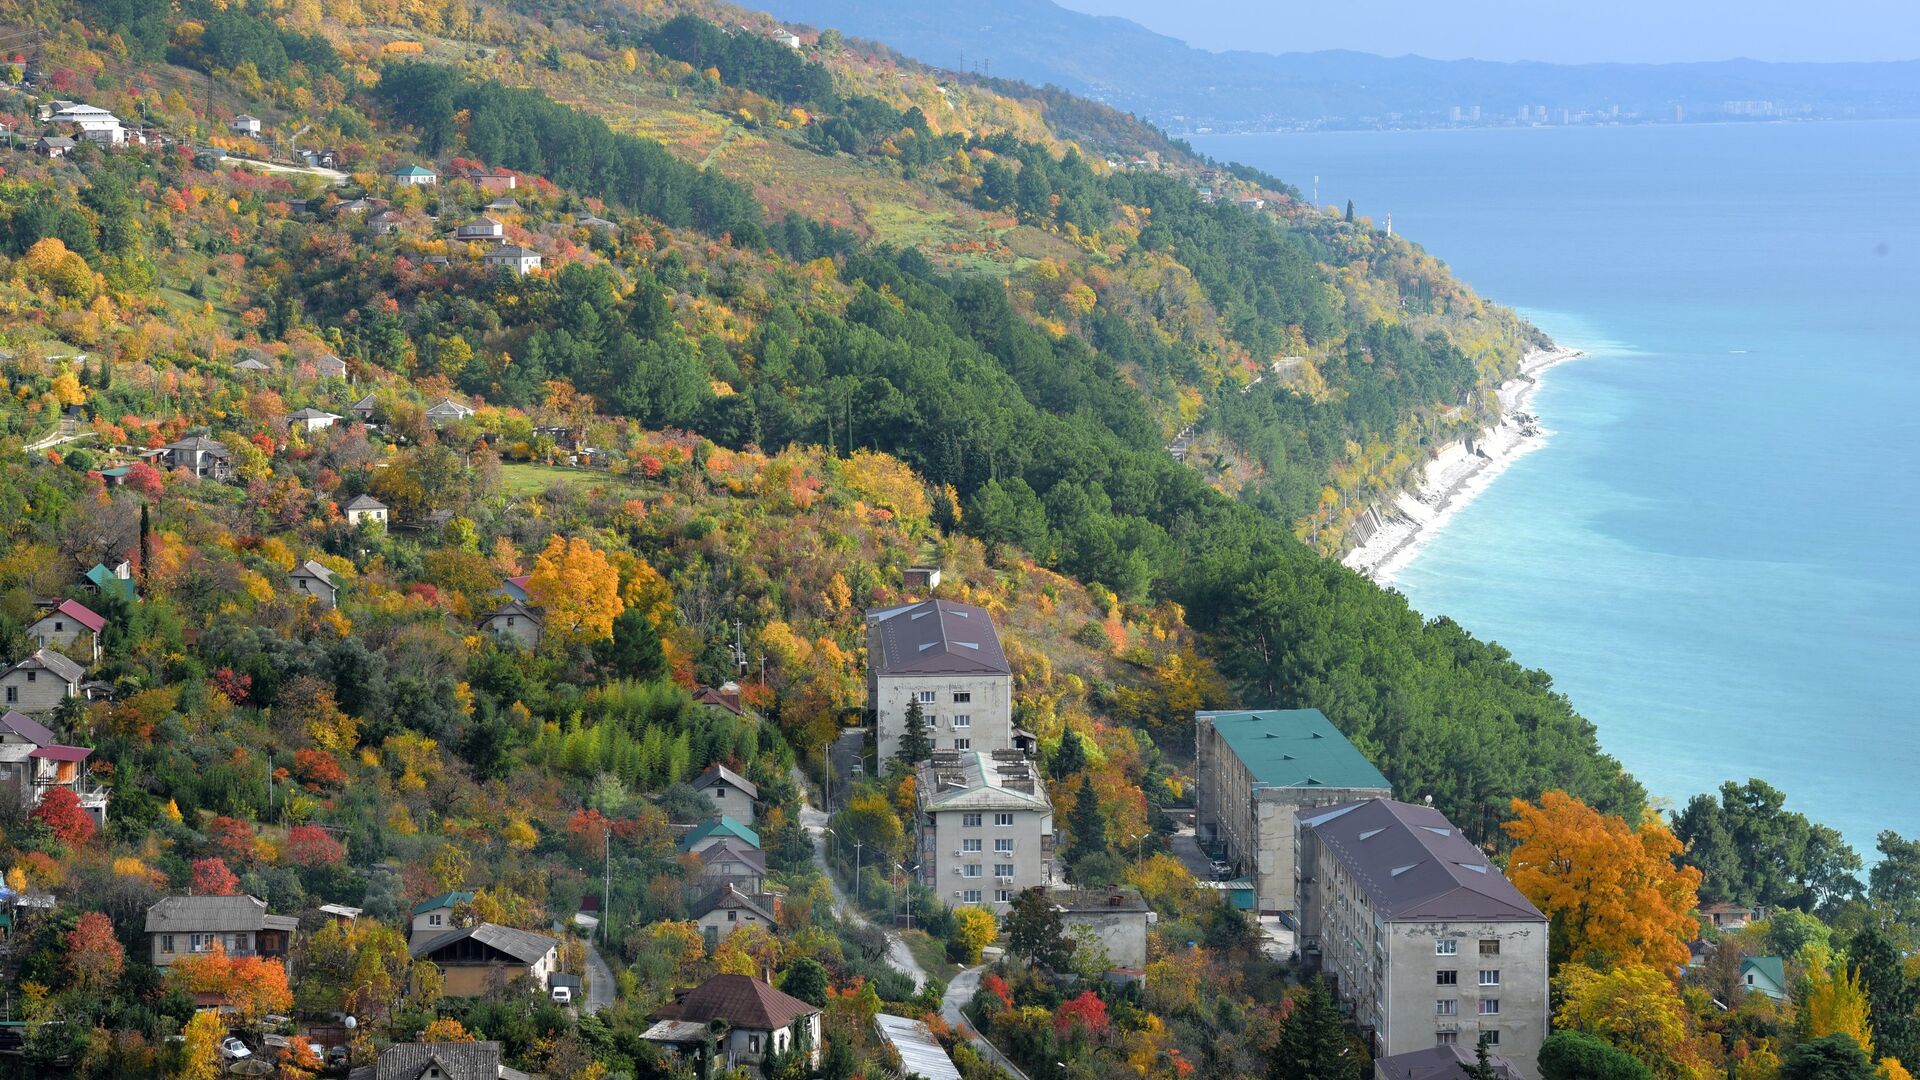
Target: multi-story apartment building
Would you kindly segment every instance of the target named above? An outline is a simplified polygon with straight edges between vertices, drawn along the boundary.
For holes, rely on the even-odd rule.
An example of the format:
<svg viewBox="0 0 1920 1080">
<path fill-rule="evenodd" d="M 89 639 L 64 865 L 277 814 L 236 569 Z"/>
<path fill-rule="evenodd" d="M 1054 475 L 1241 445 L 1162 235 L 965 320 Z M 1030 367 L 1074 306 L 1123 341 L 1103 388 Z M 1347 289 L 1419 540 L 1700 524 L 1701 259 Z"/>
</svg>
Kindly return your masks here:
<svg viewBox="0 0 1920 1080">
<path fill-rule="evenodd" d="M 1316 709 L 1196 712 L 1196 831 L 1202 843 L 1224 846 L 1225 858 L 1254 880 L 1257 910 L 1274 914 L 1293 905 L 1295 820 L 1301 809 L 1391 795 L 1388 780 Z"/>
<path fill-rule="evenodd" d="M 869 611 L 868 615 L 868 700 L 875 714 L 879 766 L 883 768 L 899 750 L 910 704 L 919 703 L 934 750 L 994 752 L 1013 748 L 1012 703 L 1012 674 L 990 615 L 981 607 L 942 600 Z"/>
<path fill-rule="evenodd" d="M 940 750 L 920 769 L 916 789 L 919 869 L 923 883 L 953 906 L 979 906 L 1003 915 L 1019 892 L 1032 887 L 1053 887 L 1053 807 L 1031 761 L 1017 749 L 989 753 Z"/>
<path fill-rule="evenodd" d="M 1434 1046 L 1487 1044 L 1526 1080 L 1539 1077 L 1537 1059 L 1548 1024 L 1548 920 L 1438 810 L 1385 799 L 1371 799 L 1303 812 L 1297 826 L 1299 881 L 1296 901 L 1302 958 L 1326 978 L 1338 998 L 1352 1006 L 1354 1021 L 1371 1040 L 1376 1059 Z"/>
</svg>

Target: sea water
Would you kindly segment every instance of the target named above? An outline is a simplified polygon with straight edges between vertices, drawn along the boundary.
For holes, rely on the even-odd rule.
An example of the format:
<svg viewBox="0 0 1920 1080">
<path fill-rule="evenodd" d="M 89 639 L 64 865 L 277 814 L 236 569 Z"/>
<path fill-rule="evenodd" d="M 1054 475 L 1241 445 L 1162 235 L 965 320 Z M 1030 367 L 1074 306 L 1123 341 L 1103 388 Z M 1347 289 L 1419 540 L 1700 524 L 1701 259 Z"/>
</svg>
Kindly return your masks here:
<svg viewBox="0 0 1920 1080">
<path fill-rule="evenodd" d="M 1839 829 L 1870 863 L 1879 830 L 1920 835 L 1920 420 L 1920 122 L 1546 128 L 1221 137 L 1195 140 L 1207 154 L 1258 166 L 1308 190 L 1317 174 L 1321 202 L 1355 209 L 1437 254 L 1483 295 L 1515 307 L 1557 339 L 1590 355 L 1547 372 L 1531 407 L 1552 434 L 1437 533 L 1393 582 L 1423 613 L 1448 615 L 1550 674 L 1615 755 L 1669 808 L 1726 781 L 1760 777 L 1786 791 L 1790 806 Z"/>
</svg>

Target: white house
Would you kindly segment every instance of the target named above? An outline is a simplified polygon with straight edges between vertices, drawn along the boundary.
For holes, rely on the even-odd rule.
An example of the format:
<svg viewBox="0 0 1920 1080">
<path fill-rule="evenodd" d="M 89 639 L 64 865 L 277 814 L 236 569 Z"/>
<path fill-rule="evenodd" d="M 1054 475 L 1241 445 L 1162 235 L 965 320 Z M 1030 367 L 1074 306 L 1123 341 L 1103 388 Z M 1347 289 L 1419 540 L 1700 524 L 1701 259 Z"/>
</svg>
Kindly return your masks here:
<svg viewBox="0 0 1920 1080">
<path fill-rule="evenodd" d="M 126 133 L 119 118 L 107 110 L 79 103 L 64 102 L 49 118 L 49 123 L 75 132 L 77 138 L 112 146 L 120 145 L 125 141 Z"/>
<path fill-rule="evenodd" d="M 425 416 L 433 427 L 437 428 L 448 422 L 467 418 L 473 416 L 475 412 L 473 408 L 451 399 L 444 399 L 425 410 Z"/>
<path fill-rule="evenodd" d="M 504 227 L 501 222 L 490 217 L 482 216 L 456 226 L 454 237 L 457 241 L 484 243 L 504 243 Z"/>
<path fill-rule="evenodd" d="M 65 699 L 80 696 L 85 670 L 81 665 L 60 653 L 42 647 L 0 674 L 0 692 L 7 708 L 31 715 L 53 711 Z"/>
<path fill-rule="evenodd" d="M 1007 750 L 1015 746 L 1012 718 L 1012 674 L 990 615 L 980 607 L 941 599 L 868 612 L 868 697 L 876 718 L 878 755 L 882 765 L 895 756 L 905 732 L 908 709 L 918 702 L 934 749 L 966 752 Z"/>
<path fill-rule="evenodd" d="M 770 1053 L 786 1053 L 803 1040 L 808 1049 L 807 1068 L 818 1069 L 822 1052 L 821 1009 L 784 993 L 751 976 L 718 974 L 651 1015 L 658 1022 L 641 1037 L 668 1045 L 705 1040 L 718 1022 L 723 1033 L 716 1063 L 730 1069 L 755 1066 Z"/>
<path fill-rule="evenodd" d="M 540 268 L 542 264 L 542 257 L 539 253 L 517 245 L 502 245 L 483 255 L 483 260 L 488 267 L 504 266 L 512 270 L 518 276 L 523 276 Z"/>
<path fill-rule="evenodd" d="M 337 415 L 308 407 L 290 414 L 288 418 L 289 429 L 310 432 L 326 430 L 343 418 Z"/>
<path fill-rule="evenodd" d="M 233 118 L 228 125 L 230 133 L 240 136 L 257 139 L 261 136 L 262 124 L 260 119 L 244 113 Z"/>
<path fill-rule="evenodd" d="M 339 587 L 332 571 L 316 561 L 308 560 L 288 575 L 296 590 L 302 594 L 313 597 L 317 606 L 323 608 L 332 608 L 336 606 Z"/>
<path fill-rule="evenodd" d="M 388 523 L 388 506 L 368 494 L 360 494 L 349 501 L 344 508 L 345 515 L 349 525 L 358 526 L 369 521 L 384 526 Z"/>
<path fill-rule="evenodd" d="M 984 907 L 998 914 L 1006 912 L 1017 894 L 1031 887 L 1050 888 L 1053 884 L 1054 831 L 1053 807 L 1030 759 L 1017 749 L 987 753 L 936 750 L 930 761 L 922 765 L 917 778 L 915 827 L 922 883 L 952 906 Z"/>
<path fill-rule="evenodd" d="M 712 801 L 716 813 L 731 816 L 743 822 L 751 822 L 754 818 L 754 804 L 758 794 L 756 785 L 724 765 L 716 763 L 707 768 L 691 785 Z"/>
<path fill-rule="evenodd" d="M 409 164 L 389 174 L 389 178 L 398 184 L 405 186 L 428 186 L 436 184 L 438 179 L 437 173 L 417 164 Z"/>
<path fill-rule="evenodd" d="M 65 649 L 82 643 L 94 662 L 99 661 L 101 653 L 100 636 L 105 624 L 104 618 L 77 601 L 69 599 L 63 601 L 43 614 L 27 628 L 27 635 L 43 648 L 50 647 Z"/>
</svg>

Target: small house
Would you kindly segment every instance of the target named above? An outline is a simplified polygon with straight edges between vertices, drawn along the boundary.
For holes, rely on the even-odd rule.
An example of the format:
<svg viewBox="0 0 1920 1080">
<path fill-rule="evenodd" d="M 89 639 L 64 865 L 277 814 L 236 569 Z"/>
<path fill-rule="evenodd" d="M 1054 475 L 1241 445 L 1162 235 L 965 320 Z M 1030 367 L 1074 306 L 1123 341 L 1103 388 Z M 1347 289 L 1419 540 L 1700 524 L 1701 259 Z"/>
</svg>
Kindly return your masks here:
<svg viewBox="0 0 1920 1080">
<path fill-rule="evenodd" d="M 425 410 L 425 416 L 433 427 L 438 428 L 446 423 L 468 418 L 474 415 L 475 410 L 464 404 L 448 399 L 444 399 Z"/>
<path fill-rule="evenodd" d="M 326 430 L 343 418 L 338 415 L 307 407 L 288 415 L 289 430 L 301 430 L 310 432 Z"/>
<path fill-rule="evenodd" d="M 742 892 L 730 885 L 724 885 L 689 907 L 689 916 L 701 930 L 710 951 L 740 928 L 757 925 L 777 934 L 778 926 L 771 898 L 756 897 Z"/>
<path fill-rule="evenodd" d="M 69 156 L 76 149 L 76 144 L 73 139 L 63 136 L 47 136 L 39 139 L 36 145 L 36 151 L 49 159 L 57 159 Z"/>
<path fill-rule="evenodd" d="M 320 905 L 316 910 L 344 928 L 351 928 L 363 912 L 362 908 L 330 903 Z"/>
<path fill-rule="evenodd" d="M 375 394 L 369 393 L 350 406 L 350 412 L 363 422 L 371 422 L 378 408 Z"/>
<path fill-rule="evenodd" d="M 903 572 L 903 582 L 906 588 L 930 590 L 937 589 L 941 583 L 942 573 L 940 567 L 926 566 L 910 566 Z"/>
<path fill-rule="evenodd" d="M 171 469 L 185 469 L 198 478 L 222 481 L 230 479 L 232 474 L 229 452 L 223 444 L 204 436 L 194 436 L 165 445 L 162 456 L 166 466 Z"/>
<path fill-rule="evenodd" d="M 157 967 L 169 967 L 182 956 L 212 951 L 217 945 L 229 956 L 260 956 L 286 961 L 299 923 L 296 917 L 269 914 L 267 902 L 249 895 L 233 896 L 172 896 L 164 898 L 147 910 L 145 929 L 150 941 L 152 963 Z"/>
<path fill-rule="evenodd" d="M 1715 928 L 1725 931 L 1732 931 L 1741 929 L 1763 917 L 1762 913 L 1756 908 L 1728 901 L 1721 901 L 1703 905 L 1699 909 L 1702 920 L 1711 923 Z"/>
<path fill-rule="evenodd" d="M 524 276 L 541 268 L 543 258 L 539 253 L 517 245 L 503 245 L 483 255 L 483 260 L 488 267 L 504 267 L 511 270 L 518 276 Z"/>
<path fill-rule="evenodd" d="M 1783 958 L 1776 956 L 1744 957 L 1740 966 L 1741 983 L 1751 992 L 1758 992 L 1777 1002 L 1783 1002 L 1789 999 L 1788 982 Z M 1728 1006 L 1736 1004 L 1729 1001 Z"/>
<path fill-rule="evenodd" d="M 0 687 L 3 691 L 6 708 L 31 715 L 52 711 L 68 698 L 80 697 L 86 669 L 61 653 L 41 647 L 0 674 Z"/>
<path fill-rule="evenodd" d="M 107 110 L 84 104 L 66 102 L 53 113 L 48 122 L 61 129 L 73 131 L 78 138 L 108 146 L 117 146 L 125 141 L 125 130 L 119 118 Z"/>
<path fill-rule="evenodd" d="M 479 629 L 499 639 L 514 642 L 528 649 L 537 647 L 542 633 L 544 620 L 539 611 L 517 600 L 509 600 L 481 616 L 477 622 Z"/>
<path fill-rule="evenodd" d="M 1430 1047 L 1378 1058 L 1374 1061 L 1373 1080 L 1459 1080 L 1477 1065 L 1477 1050 L 1456 1040 Z M 1488 1062 L 1498 1080 L 1523 1080 L 1524 1074 L 1505 1058 L 1489 1053 Z"/>
<path fill-rule="evenodd" d="M 576 215 L 575 225 L 592 230 L 614 230 L 618 227 L 615 222 L 605 218 L 590 214 Z"/>
<path fill-rule="evenodd" d="M 112 568 L 97 563 L 83 575 L 87 589 L 97 594 L 119 598 L 130 602 L 137 598 L 137 588 L 133 580 L 130 563 L 122 560 Z"/>
<path fill-rule="evenodd" d="M 1055 891 L 1048 896 L 1057 910 L 1066 929 L 1083 928 L 1105 951 L 1112 969 L 1142 970 L 1146 967 L 1148 929 L 1155 921 L 1155 914 L 1135 888 L 1112 887 Z"/>
<path fill-rule="evenodd" d="M 503 580 L 500 592 L 512 599 L 525 603 L 531 600 L 528 590 L 530 575 L 518 575 Z"/>
<path fill-rule="evenodd" d="M 388 506 L 369 495 L 363 493 L 350 500 L 343 509 L 349 525 L 357 527 L 365 523 L 372 522 L 384 527 L 388 521 Z"/>
<path fill-rule="evenodd" d="M 679 841 L 678 848 L 682 853 L 697 854 L 714 845 L 723 841 L 743 843 L 757 850 L 761 848 L 760 838 L 755 831 L 729 816 L 723 815 L 695 827 Z"/>
<path fill-rule="evenodd" d="M 495 193 L 514 190 L 517 185 L 517 176 L 513 173 L 498 169 L 470 170 L 462 177 L 482 190 Z"/>
<path fill-rule="evenodd" d="M 818 1069 L 821 1052 L 821 1009 L 747 975 L 714 975 L 698 987 L 681 993 L 675 1001 L 655 1012 L 649 1019 L 687 1023 L 699 1027 L 662 1027 L 659 1022 L 641 1036 L 651 1041 L 666 1042 L 661 1036 L 685 1037 L 703 1028 L 709 1031 L 724 1030 L 715 1061 L 729 1069 L 756 1066 L 770 1054 L 784 1054 L 803 1044 L 807 1049 L 807 1069 Z"/>
<path fill-rule="evenodd" d="M 0 797 L 8 797 L 25 810 L 38 805 L 52 788 L 63 787 L 71 791 L 98 827 L 105 825 L 109 795 L 89 779 L 87 764 L 92 752 L 91 748 L 63 745 L 49 728 L 18 711 L 8 711 L 0 717 Z"/>
<path fill-rule="evenodd" d="M 100 634 L 105 624 L 104 618 L 77 601 L 69 599 L 63 601 L 43 614 L 27 628 L 27 635 L 43 648 L 50 647 L 65 649 L 78 645 L 96 662 L 101 658 Z"/>
<path fill-rule="evenodd" d="M 503 196 L 490 201 L 483 209 L 493 213 L 517 213 L 521 211 L 522 207 L 515 198 Z"/>
<path fill-rule="evenodd" d="M 374 236 L 391 236 L 397 234 L 405 224 L 406 216 L 398 210 L 388 209 L 375 214 L 368 219 L 368 229 Z"/>
<path fill-rule="evenodd" d="M 768 35 L 772 40 L 793 50 L 800 50 L 802 42 L 798 35 L 784 29 L 777 29 Z"/>
<path fill-rule="evenodd" d="M 331 353 L 327 353 L 315 360 L 315 366 L 318 376 L 322 378 L 346 378 L 348 374 L 347 364 L 339 357 Z"/>
<path fill-rule="evenodd" d="M 754 816 L 754 804 L 758 796 L 757 786 L 739 774 L 719 763 L 715 763 L 702 772 L 692 786 L 711 801 L 717 813 L 724 816 L 731 815 L 742 821 L 752 821 Z"/>
<path fill-rule="evenodd" d="M 459 905 L 471 903 L 476 896 L 472 891 L 451 891 L 424 900 L 415 905 L 410 912 L 411 924 L 409 934 L 410 941 L 421 941 L 443 933 L 453 928 L 453 912 Z"/>
<path fill-rule="evenodd" d="M 487 243 L 504 244 L 504 227 L 501 222 L 490 217 L 482 216 L 456 226 L 454 239 L 461 242 Z"/>
<path fill-rule="evenodd" d="M 527 1074 L 501 1064 L 502 1048 L 498 1041 L 464 1041 L 460 1042 L 415 1042 L 394 1044 L 382 1050 L 373 1066 L 354 1071 L 351 1080 L 527 1080 Z"/>
<path fill-rule="evenodd" d="M 325 609 L 336 608 L 339 586 L 333 572 L 324 565 L 310 559 L 290 573 L 289 579 L 300 594 L 313 597 L 316 606 Z"/>
<path fill-rule="evenodd" d="M 262 130 L 262 121 L 258 118 L 244 113 L 235 117 L 230 121 L 228 126 L 230 133 L 239 136 L 256 139 L 260 137 Z"/>
<path fill-rule="evenodd" d="M 259 353 L 248 349 L 241 359 L 233 364 L 233 369 L 240 372 L 265 373 L 272 371 L 272 366 L 266 362 Z"/>
<path fill-rule="evenodd" d="M 693 695 L 696 702 L 706 708 L 728 713 L 735 716 L 745 716 L 739 685 L 729 681 L 717 689 L 708 687 L 700 687 L 695 690 Z"/>
<path fill-rule="evenodd" d="M 438 182 L 438 174 L 417 164 L 408 164 L 389 174 L 389 178 L 398 184 L 405 186 L 431 186 Z"/>
<path fill-rule="evenodd" d="M 694 893 L 705 894 L 722 887 L 730 886 L 750 895 L 762 893 L 767 868 L 765 853 L 736 840 L 724 839 L 704 848 L 696 856 L 699 866 L 690 885 Z"/>
<path fill-rule="evenodd" d="M 544 997 L 549 988 L 548 977 L 557 967 L 559 941 L 547 935 L 486 923 L 470 927 L 449 930 L 411 945 L 413 958 L 429 960 L 441 970 L 447 996 L 472 997 L 485 995 L 525 976 Z"/>
</svg>

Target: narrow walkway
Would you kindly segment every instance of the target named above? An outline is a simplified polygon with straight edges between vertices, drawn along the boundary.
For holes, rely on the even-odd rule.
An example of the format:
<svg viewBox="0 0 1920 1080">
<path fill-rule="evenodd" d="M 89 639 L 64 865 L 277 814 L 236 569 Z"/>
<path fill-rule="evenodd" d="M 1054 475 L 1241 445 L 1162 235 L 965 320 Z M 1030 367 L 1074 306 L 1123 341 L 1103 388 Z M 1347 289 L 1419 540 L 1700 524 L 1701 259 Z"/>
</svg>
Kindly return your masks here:
<svg viewBox="0 0 1920 1080">
<path fill-rule="evenodd" d="M 615 985 L 614 975 L 590 939 L 586 944 L 586 956 L 587 978 L 586 999 L 582 1009 L 588 1014 L 595 1014 L 614 1003 Z"/>
<path fill-rule="evenodd" d="M 800 818 L 813 843 L 816 861 L 829 884 L 836 913 L 842 918 L 859 925 L 873 925 L 867 917 L 857 909 L 835 878 L 827 862 L 825 832 L 829 818 L 827 814 L 812 805 L 807 779 L 797 764 L 792 771 L 792 778 L 801 795 L 802 803 Z M 882 928 L 889 945 L 889 961 L 912 979 L 915 989 L 922 989 L 927 985 L 928 975 L 898 933 Z"/>
<path fill-rule="evenodd" d="M 980 978 L 985 966 L 981 965 L 967 969 L 957 974 L 949 984 L 942 1002 L 942 1017 L 953 1030 L 964 1036 L 987 1061 L 1003 1069 L 1017 1080 L 1028 1080 L 1026 1074 L 973 1027 L 962 1011 L 977 991 Z"/>
</svg>

